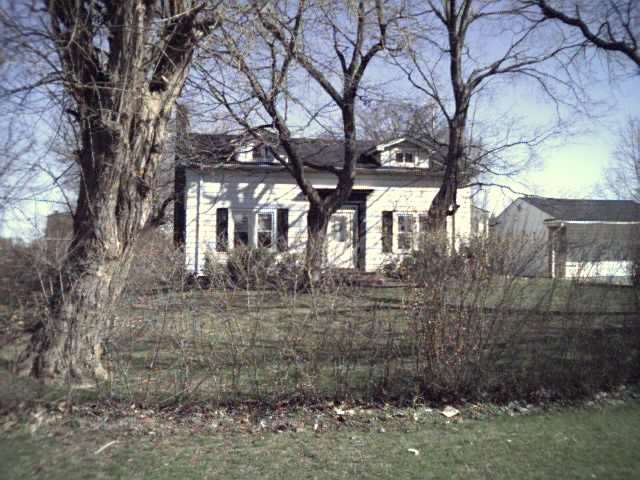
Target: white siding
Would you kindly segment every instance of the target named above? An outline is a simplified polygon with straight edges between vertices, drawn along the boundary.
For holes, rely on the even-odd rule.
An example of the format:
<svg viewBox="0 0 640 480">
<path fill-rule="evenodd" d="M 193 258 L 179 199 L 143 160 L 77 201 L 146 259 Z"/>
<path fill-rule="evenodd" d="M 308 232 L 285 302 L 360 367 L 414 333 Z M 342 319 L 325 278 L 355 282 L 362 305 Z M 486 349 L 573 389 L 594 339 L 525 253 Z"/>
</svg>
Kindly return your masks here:
<svg viewBox="0 0 640 480">
<path fill-rule="evenodd" d="M 207 250 L 222 259 L 225 253 L 215 252 L 216 220 L 216 208 L 243 209 L 255 211 L 262 209 L 289 208 L 289 245 L 291 250 L 303 252 L 306 239 L 306 216 L 308 202 L 291 177 L 286 172 L 270 170 L 234 171 L 221 169 L 200 174 L 194 171 L 187 171 L 186 182 L 186 233 L 185 244 L 188 268 L 195 269 L 197 255 L 197 269 L 201 271 Z M 398 253 L 382 254 L 382 211 L 425 213 L 438 190 L 438 180 L 425 175 L 395 173 L 384 174 L 358 173 L 354 190 L 363 189 L 373 190 L 367 199 L 366 214 L 366 271 L 375 271 L 386 261 Z M 458 196 L 459 209 L 455 217 L 455 234 L 457 243 L 469 236 L 471 227 L 471 202 L 469 189 L 461 189 Z M 311 173 L 309 177 L 316 188 L 335 188 L 335 177 L 329 174 Z M 233 244 L 233 222 L 229 221 L 229 246 Z M 397 252 L 397 225 L 394 225 L 394 252 Z M 198 229 L 195 222 L 199 215 L 200 220 Z M 449 233 L 453 234 L 450 220 Z M 198 190 L 200 200 L 198 209 Z"/>
<path fill-rule="evenodd" d="M 502 212 L 496 219 L 494 231 L 497 237 L 509 243 L 512 247 L 506 253 L 508 260 L 513 267 L 516 273 L 526 276 L 544 276 L 548 274 L 547 251 L 548 233 L 544 221 L 550 216 L 522 199 L 517 199 Z"/>
<path fill-rule="evenodd" d="M 382 166 L 396 167 L 411 167 L 411 165 L 396 163 L 396 153 L 412 153 L 414 157 L 414 167 L 419 168 L 429 168 L 429 160 L 427 152 L 422 149 L 420 149 L 408 142 L 404 142 L 381 152 L 380 153 L 380 162 Z"/>
</svg>

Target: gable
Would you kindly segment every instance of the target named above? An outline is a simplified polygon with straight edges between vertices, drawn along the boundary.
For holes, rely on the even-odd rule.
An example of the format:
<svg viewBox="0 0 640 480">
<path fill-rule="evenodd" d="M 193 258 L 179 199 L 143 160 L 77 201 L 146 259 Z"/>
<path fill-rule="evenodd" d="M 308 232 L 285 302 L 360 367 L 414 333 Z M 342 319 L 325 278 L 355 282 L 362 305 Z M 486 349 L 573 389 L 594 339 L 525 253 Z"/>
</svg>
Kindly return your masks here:
<svg viewBox="0 0 640 480">
<path fill-rule="evenodd" d="M 526 202 L 524 198 L 517 198 L 496 217 L 494 225 L 496 231 L 502 234 L 515 235 L 543 235 L 546 230 L 544 223 L 550 217 L 547 213 L 531 204 Z"/>
<path fill-rule="evenodd" d="M 376 145 L 377 156 L 380 166 L 385 167 L 410 168 L 430 168 L 431 165 L 430 152 L 427 146 L 415 140 L 407 138 L 400 138 L 384 144 Z"/>
</svg>

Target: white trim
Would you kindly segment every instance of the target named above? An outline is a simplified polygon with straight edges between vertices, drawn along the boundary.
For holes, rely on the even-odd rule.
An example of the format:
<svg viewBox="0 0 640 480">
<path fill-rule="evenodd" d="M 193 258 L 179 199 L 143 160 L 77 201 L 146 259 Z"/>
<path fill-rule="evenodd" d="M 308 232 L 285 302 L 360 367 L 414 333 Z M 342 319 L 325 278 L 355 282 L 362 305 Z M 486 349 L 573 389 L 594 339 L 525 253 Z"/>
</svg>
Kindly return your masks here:
<svg viewBox="0 0 640 480">
<path fill-rule="evenodd" d="M 400 137 L 400 138 L 392 140 L 386 143 L 376 145 L 375 150 L 379 152 L 386 150 L 388 148 L 404 142 L 408 142 L 420 147 L 428 150 L 429 146 L 421 142 L 410 137 Z"/>
<path fill-rule="evenodd" d="M 200 230 L 201 208 L 201 194 L 203 187 L 204 177 L 202 173 L 199 176 L 196 186 L 196 219 L 195 230 L 194 259 L 194 270 L 196 274 L 200 274 L 200 264 L 199 260 L 200 248 Z M 186 216 L 185 218 L 185 226 L 186 224 Z"/>
<path fill-rule="evenodd" d="M 248 242 L 247 246 L 253 248 L 267 248 L 271 250 L 277 249 L 278 230 L 277 215 L 277 210 L 281 207 L 274 205 L 269 205 L 265 206 L 259 206 L 252 208 L 237 207 L 231 206 L 222 208 L 228 208 L 229 212 L 228 219 L 228 249 L 236 248 L 235 242 L 236 232 L 236 215 L 246 215 L 247 219 L 247 234 Z M 258 237 L 259 229 L 259 223 L 258 216 L 261 214 L 270 215 L 272 220 L 272 238 L 271 247 L 259 247 Z"/>
<path fill-rule="evenodd" d="M 270 207 L 265 208 L 259 208 L 255 210 L 254 221 L 254 229 L 255 231 L 253 237 L 255 247 L 262 248 L 275 249 L 278 236 L 277 227 L 277 210 Z M 258 237 L 260 232 L 259 215 L 269 215 L 271 218 L 271 243 L 270 247 L 263 247 L 259 245 L 259 239 Z"/>
<path fill-rule="evenodd" d="M 408 212 L 403 211 L 395 213 L 395 241 L 396 251 L 400 253 L 408 253 L 414 250 L 415 248 L 417 232 L 417 212 Z M 410 217 L 410 231 L 406 232 L 400 232 L 400 217 Z M 411 241 L 409 248 L 400 248 L 400 235 L 410 235 Z"/>
<path fill-rule="evenodd" d="M 555 225 L 557 224 L 561 226 L 565 224 L 593 224 L 616 225 L 640 224 L 640 221 L 572 221 L 553 219 L 544 220 L 545 225 Z"/>
</svg>

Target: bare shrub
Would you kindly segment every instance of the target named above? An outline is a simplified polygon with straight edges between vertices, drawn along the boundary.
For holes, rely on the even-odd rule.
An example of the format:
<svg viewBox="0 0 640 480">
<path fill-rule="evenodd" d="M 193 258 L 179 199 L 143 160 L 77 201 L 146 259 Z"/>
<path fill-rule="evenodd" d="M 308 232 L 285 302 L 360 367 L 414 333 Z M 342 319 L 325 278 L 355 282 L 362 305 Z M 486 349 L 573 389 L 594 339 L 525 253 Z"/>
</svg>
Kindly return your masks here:
<svg viewBox="0 0 640 480">
<path fill-rule="evenodd" d="M 449 247 L 437 241 L 425 241 L 423 247 L 412 255 L 408 276 L 415 286 L 410 297 L 410 329 L 414 344 L 416 376 L 427 394 L 438 396 L 446 394 L 467 395 L 475 391 L 486 383 L 491 357 L 491 347 L 500 330 L 506 326 L 504 313 L 496 308 L 503 299 L 491 294 L 493 290 L 504 286 L 497 283 L 499 279 L 492 270 L 491 255 L 489 244 L 482 242 L 461 246 L 456 253 L 448 251 Z"/>
<path fill-rule="evenodd" d="M 109 382 L 100 386 L 99 393 L 114 401 L 161 406 L 199 401 L 214 405 L 248 401 L 270 404 L 346 400 L 412 401 L 417 398 L 485 398 L 507 401 L 518 398 L 573 397 L 630 381 L 640 358 L 636 307 L 625 304 L 631 287 L 596 285 L 560 279 L 518 277 L 510 273 L 522 267 L 508 255 L 504 242 L 485 240 L 458 246 L 455 252 L 443 244 L 427 245 L 404 260 L 408 288 L 369 288 L 356 286 L 343 272 L 324 271 L 320 288 L 300 290 L 304 262 L 297 255 L 237 250 L 220 262 L 211 257 L 206 274 L 216 276 L 207 289 L 183 288 L 184 276 L 182 255 L 167 244 L 152 248 L 150 239 L 139 249 L 122 303 L 116 306 L 106 349 L 111 375 Z"/>
<path fill-rule="evenodd" d="M 304 260 L 301 254 L 291 252 L 277 253 L 269 249 L 248 247 L 243 246 L 234 248 L 231 252 L 220 258 L 214 252 L 208 252 L 205 258 L 205 265 L 203 271 L 208 286 L 247 289 L 257 289 L 264 288 L 290 290 L 297 290 L 302 284 L 304 276 Z"/>
<path fill-rule="evenodd" d="M 126 293 L 132 295 L 157 293 L 163 291 L 180 289 L 184 286 L 187 275 L 184 264 L 184 254 L 181 249 L 176 248 L 169 234 L 161 230 L 155 230 L 142 236 L 136 243 L 131 266 L 126 281 Z"/>
<path fill-rule="evenodd" d="M 3 239 L 0 243 L 0 330 L 11 339 L 22 334 L 23 328 L 33 324 L 42 318 L 47 309 L 47 298 L 53 290 L 58 287 L 60 281 L 58 273 L 59 260 L 57 255 L 52 255 L 51 249 L 47 248 L 47 243 L 40 238 L 31 242 Z"/>
</svg>

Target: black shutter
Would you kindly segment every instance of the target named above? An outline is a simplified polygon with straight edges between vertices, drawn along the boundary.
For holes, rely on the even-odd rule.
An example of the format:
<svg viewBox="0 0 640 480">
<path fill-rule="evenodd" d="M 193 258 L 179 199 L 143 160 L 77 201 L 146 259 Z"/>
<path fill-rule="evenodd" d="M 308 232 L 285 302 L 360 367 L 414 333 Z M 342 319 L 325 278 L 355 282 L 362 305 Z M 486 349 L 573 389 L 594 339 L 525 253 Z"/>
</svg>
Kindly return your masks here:
<svg viewBox="0 0 640 480">
<path fill-rule="evenodd" d="M 289 214 L 289 209 L 283 208 L 279 208 L 277 211 L 277 247 L 278 251 L 282 252 L 288 250 L 288 244 Z"/>
<path fill-rule="evenodd" d="M 228 208 L 218 208 L 216 211 L 216 251 L 221 252 L 226 252 L 228 248 Z"/>
<path fill-rule="evenodd" d="M 182 166 L 176 166 L 174 171 L 175 171 L 174 189 L 175 193 L 174 208 L 174 241 L 176 246 L 184 246 L 186 233 L 186 216 L 185 195 L 186 177 L 185 168 Z"/>
<path fill-rule="evenodd" d="M 382 253 L 392 253 L 393 237 L 393 211 L 382 211 Z"/>
</svg>

